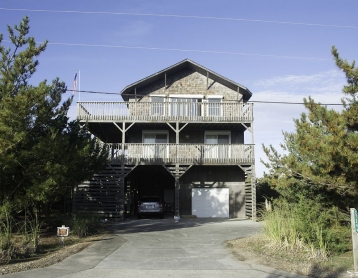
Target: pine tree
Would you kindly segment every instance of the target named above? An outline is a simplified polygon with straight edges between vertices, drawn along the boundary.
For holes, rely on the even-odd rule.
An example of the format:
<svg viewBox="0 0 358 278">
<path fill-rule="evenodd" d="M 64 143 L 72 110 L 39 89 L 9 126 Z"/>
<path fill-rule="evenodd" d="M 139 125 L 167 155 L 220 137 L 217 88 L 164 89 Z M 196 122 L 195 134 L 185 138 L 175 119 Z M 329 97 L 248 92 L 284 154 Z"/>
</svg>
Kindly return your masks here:
<svg viewBox="0 0 358 278">
<path fill-rule="evenodd" d="M 0 38 L 0 51 L 1 55 L 0 64 L 0 203 L 8 200 L 21 207 L 25 207 L 30 204 L 45 204 L 62 197 L 66 196 L 75 185 L 86 179 L 90 178 L 97 169 L 101 168 L 106 161 L 107 155 L 106 150 L 100 147 L 88 132 L 86 126 L 81 127 L 78 121 L 70 121 L 66 114 L 72 102 L 72 97 L 63 101 L 62 96 L 67 90 L 66 85 L 56 77 L 49 85 L 46 79 L 35 86 L 30 84 L 30 80 L 39 63 L 37 57 L 46 49 L 47 41 L 42 44 L 37 45 L 34 38 L 28 36 L 29 30 L 29 20 L 26 16 L 18 26 L 8 27 L 9 37 L 13 46 L 12 48 L 5 48 L 2 44 L 2 34 Z"/>
<path fill-rule="evenodd" d="M 311 97 L 304 99 L 304 105 L 308 112 L 302 114 L 300 119 L 294 120 L 296 131 L 291 133 L 284 132 L 284 142 L 281 146 L 285 152 L 282 156 L 271 146 L 267 147 L 263 146 L 264 150 L 268 157 L 269 162 L 265 164 L 269 171 L 261 181 L 276 189 L 287 198 L 295 198 L 299 195 L 303 195 L 308 198 L 316 200 L 327 205 L 336 205 L 342 208 L 348 208 L 354 204 L 354 198 L 358 197 L 358 111 L 357 94 L 358 70 L 355 66 L 355 62 L 350 63 L 341 59 L 336 48 L 332 46 L 332 53 L 339 68 L 345 73 L 348 83 L 343 89 L 345 97 L 341 99 L 344 108 L 341 113 L 315 102 Z"/>
</svg>

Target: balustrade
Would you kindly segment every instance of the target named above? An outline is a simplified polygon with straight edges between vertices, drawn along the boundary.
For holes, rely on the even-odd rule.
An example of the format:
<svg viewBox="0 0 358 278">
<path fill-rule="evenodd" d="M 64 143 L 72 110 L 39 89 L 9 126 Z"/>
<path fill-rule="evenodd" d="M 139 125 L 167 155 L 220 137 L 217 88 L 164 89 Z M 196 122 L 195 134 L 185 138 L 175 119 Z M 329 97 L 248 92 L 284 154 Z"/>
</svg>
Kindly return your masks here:
<svg viewBox="0 0 358 278">
<path fill-rule="evenodd" d="M 229 122 L 250 122 L 253 120 L 252 103 L 232 102 L 213 103 L 203 102 L 77 102 L 77 119 L 91 122 L 122 121 L 136 121 L 151 122 L 156 121 L 161 122 L 165 121 L 212 122 L 218 122 L 222 121 Z"/>
<path fill-rule="evenodd" d="M 117 162 L 123 162 L 127 164 L 173 164 L 177 163 L 184 164 L 191 164 L 204 165 L 211 164 L 215 165 L 226 164 L 254 163 L 254 145 L 250 144 L 230 144 L 226 145 L 216 144 L 143 144 L 139 143 L 135 144 L 125 144 L 124 146 L 124 153 L 122 149 L 122 144 L 109 144 L 109 160 L 114 163 Z"/>
</svg>

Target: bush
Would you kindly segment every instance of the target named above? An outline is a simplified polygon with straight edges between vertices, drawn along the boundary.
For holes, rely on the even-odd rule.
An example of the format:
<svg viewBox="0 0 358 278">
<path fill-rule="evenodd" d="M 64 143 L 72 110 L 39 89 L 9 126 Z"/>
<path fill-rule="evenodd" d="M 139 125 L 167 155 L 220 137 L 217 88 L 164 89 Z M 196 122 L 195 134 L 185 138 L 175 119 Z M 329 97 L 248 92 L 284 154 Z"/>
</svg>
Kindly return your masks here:
<svg viewBox="0 0 358 278">
<path fill-rule="evenodd" d="M 10 202 L 6 202 L 1 205 L 0 206 L 0 251 L 2 252 L 12 248 L 12 244 L 11 239 L 12 239 L 13 231 L 14 220 L 12 216 L 12 212 L 13 208 L 12 204 Z"/>
<path fill-rule="evenodd" d="M 74 214 L 72 215 L 72 219 L 70 229 L 71 233 L 80 237 L 84 237 L 88 235 L 89 233 L 98 232 L 101 227 L 100 217 L 98 215 L 90 213 L 80 212 L 81 213 Z"/>
<path fill-rule="evenodd" d="M 263 218 L 265 222 L 264 229 L 264 233 L 277 244 L 288 246 L 294 248 L 310 248 L 313 250 L 318 250 L 321 255 L 332 253 L 341 253 L 347 251 L 350 245 L 348 240 L 350 235 L 349 220 L 349 216 L 339 211 L 336 207 L 326 208 L 319 203 L 300 197 L 295 203 L 289 202 L 284 199 L 277 199 L 274 203 L 274 207 L 273 211 L 263 212 Z"/>
</svg>

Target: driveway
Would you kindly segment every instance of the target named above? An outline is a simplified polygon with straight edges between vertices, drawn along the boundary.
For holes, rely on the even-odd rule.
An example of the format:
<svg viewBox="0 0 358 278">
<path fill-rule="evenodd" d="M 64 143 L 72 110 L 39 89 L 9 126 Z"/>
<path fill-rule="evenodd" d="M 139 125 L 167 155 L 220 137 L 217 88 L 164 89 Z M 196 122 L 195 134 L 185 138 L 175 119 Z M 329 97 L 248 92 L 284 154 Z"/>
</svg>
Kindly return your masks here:
<svg viewBox="0 0 358 278">
<path fill-rule="evenodd" d="M 219 277 L 266 278 L 289 277 L 296 278 L 304 276 L 291 274 L 269 268 L 240 261 L 231 254 L 229 249 L 225 248 L 225 240 L 250 236 L 260 231 L 260 224 L 249 220 L 223 219 L 182 219 L 177 223 L 171 218 L 164 219 L 146 219 L 136 220 L 132 219 L 113 225 L 113 235 L 106 239 L 96 243 L 78 254 L 74 255 L 55 265 L 41 269 L 7 275 L 3 277 L 34 277 L 38 278 L 47 277 L 67 277 L 72 278 L 83 277 L 87 278 L 138 277 L 206 277 Z"/>
</svg>

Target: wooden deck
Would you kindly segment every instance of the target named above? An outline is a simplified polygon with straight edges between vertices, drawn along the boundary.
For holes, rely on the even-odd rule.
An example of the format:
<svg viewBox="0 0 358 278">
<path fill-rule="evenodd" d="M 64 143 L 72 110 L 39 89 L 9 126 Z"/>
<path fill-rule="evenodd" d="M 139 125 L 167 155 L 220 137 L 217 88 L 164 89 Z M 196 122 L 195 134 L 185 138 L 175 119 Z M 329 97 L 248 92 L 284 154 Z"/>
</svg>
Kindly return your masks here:
<svg viewBox="0 0 358 278">
<path fill-rule="evenodd" d="M 238 122 L 247 123 L 253 121 L 253 103 L 235 102 L 211 103 L 201 102 L 199 103 L 173 102 L 89 102 L 77 102 L 77 119 L 90 122 L 111 122 L 115 121 L 142 122 L 174 122 L 178 121 L 189 122 Z"/>
<path fill-rule="evenodd" d="M 226 145 L 206 144 L 128 144 L 127 142 L 124 146 L 124 153 L 122 150 L 122 144 L 112 144 L 108 145 L 110 157 L 109 158 L 109 162 L 114 163 L 123 163 L 133 165 L 150 165 L 173 164 L 214 165 L 227 165 L 250 164 L 254 163 L 254 144 L 230 144 Z"/>
</svg>

